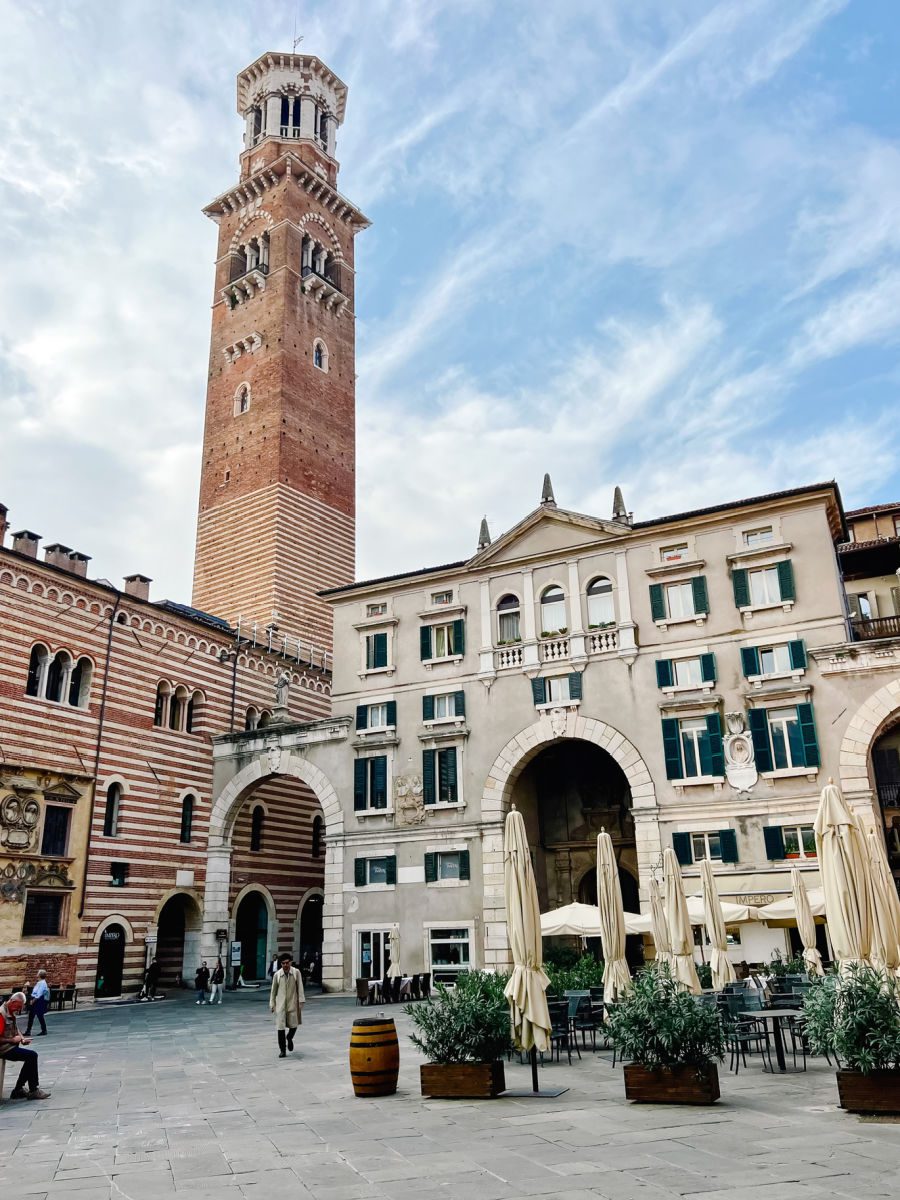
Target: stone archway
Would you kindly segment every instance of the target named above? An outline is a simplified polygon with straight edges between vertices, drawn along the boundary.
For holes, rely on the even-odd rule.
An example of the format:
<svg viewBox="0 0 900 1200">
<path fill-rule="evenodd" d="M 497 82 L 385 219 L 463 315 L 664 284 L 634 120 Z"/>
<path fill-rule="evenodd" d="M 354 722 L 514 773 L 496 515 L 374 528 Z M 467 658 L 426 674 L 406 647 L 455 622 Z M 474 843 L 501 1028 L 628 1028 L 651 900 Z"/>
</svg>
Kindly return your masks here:
<svg viewBox="0 0 900 1200">
<path fill-rule="evenodd" d="M 629 785 L 634 823 L 639 879 L 649 880 L 653 865 L 661 859 L 662 852 L 655 785 L 645 762 L 633 743 L 610 724 L 569 711 L 542 714 L 539 720 L 521 731 L 505 745 L 496 758 L 487 776 L 482 797 L 482 817 L 493 827 L 485 832 L 483 839 L 484 903 L 484 965 L 490 968 L 505 969 L 509 958 L 504 909 L 503 851 L 503 821 L 510 802 L 515 781 L 532 759 L 550 744 L 562 739 L 588 741 L 607 752 L 623 771 Z"/>
<path fill-rule="evenodd" d="M 868 822 L 879 824 L 881 819 L 872 783 L 871 766 L 871 753 L 873 745 L 888 726 L 900 721 L 900 678 L 885 685 L 873 694 L 856 710 L 847 727 L 840 749 L 840 776 L 841 788 L 849 802 L 855 806 Z"/>
</svg>

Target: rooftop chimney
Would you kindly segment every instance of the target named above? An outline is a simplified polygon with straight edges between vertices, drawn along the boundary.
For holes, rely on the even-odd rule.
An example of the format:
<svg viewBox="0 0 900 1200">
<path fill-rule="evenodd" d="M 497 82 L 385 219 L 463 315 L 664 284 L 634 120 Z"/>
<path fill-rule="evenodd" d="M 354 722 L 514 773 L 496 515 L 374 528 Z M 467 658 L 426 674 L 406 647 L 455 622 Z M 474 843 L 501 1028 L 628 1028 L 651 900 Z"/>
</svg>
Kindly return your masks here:
<svg viewBox="0 0 900 1200">
<path fill-rule="evenodd" d="M 48 564 L 64 570 L 71 570 L 70 554 L 72 549 L 59 543 L 48 544 L 45 548 L 45 562 Z"/>
<path fill-rule="evenodd" d="M 7 519 L 8 508 L 4 505 L 0 504 L 0 548 L 4 546 L 5 535 L 9 525 Z"/>
<path fill-rule="evenodd" d="M 491 538 L 486 517 L 481 520 L 478 543 L 478 551 L 481 551 L 491 544 Z"/>
<path fill-rule="evenodd" d="M 145 600 L 149 600 L 149 586 L 152 581 L 151 578 L 137 573 L 124 578 L 124 590 L 126 594 L 138 599 Z"/>
<path fill-rule="evenodd" d="M 92 557 L 76 551 L 72 551 L 69 556 L 69 564 L 68 569 L 73 573 L 83 578 L 86 578 L 87 572 L 87 565 Z"/>
<path fill-rule="evenodd" d="M 12 547 L 14 551 L 32 558 L 37 558 L 37 553 L 38 545 L 41 535 L 27 530 L 22 530 L 17 532 L 13 533 L 13 543 Z"/>
</svg>

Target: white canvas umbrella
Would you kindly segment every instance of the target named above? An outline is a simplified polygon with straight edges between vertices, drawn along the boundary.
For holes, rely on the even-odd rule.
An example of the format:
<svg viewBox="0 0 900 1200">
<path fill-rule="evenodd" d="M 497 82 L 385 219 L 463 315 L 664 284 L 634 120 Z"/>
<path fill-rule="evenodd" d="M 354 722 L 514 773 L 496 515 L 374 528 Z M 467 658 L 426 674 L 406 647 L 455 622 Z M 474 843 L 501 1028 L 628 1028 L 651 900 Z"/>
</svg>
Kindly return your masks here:
<svg viewBox="0 0 900 1200">
<path fill-rule="evenodd" d="M 823 790 L 814 826 L 818 859 L 825 900 L 826 917 L 832 947 L 840 967 L 855 962 L 869 962 L 871 942 L 871 894 L 868 853 L 864 834 L 837 787 L 830 780 Z"/>
<path fill-rule="evenodd" d="M 391 929 L 389 937 L 389 948 L 390 964 L 386 973 L 388 978 L 392 979 L 402 977 L 400 962 L 400 937 L 398 929 Z"/>
<path fill-rule="evenodd" d="M 605 1003 L 615 1002 L 631 985 L 631 976 L 625 956 L 625 922 L 618 868 L 611 836 L 602 830 L 597 839 L 597 858 L 596 865 L 598 904 L 604 960 L 603 984 Z"/>
<path fill-rule="evenodd" d="M 801 873 L 796 867 L 791 870 L 792 896 L 796 916 L 798 932 L 803 945 L 803 957 L 808 970 L 820 976 L 824 974 L 820 953 L 816 945 L 816 935 L 814 917 Z"/>
<path fill-rule="evenodd" d="M 703 889 L 706 931 L 711 945 L 711 963 L 713 988 L 719 990 L 736 979 L 736 974 L 727 954 L 726 929 L 711 862 L 708 858 L 701 861 L 701 880 Z"/>
<path fill-rule="evenodd" d="M 661 963 L 672 965 L 671 947 L 663 900 L 656 877 L 652 877 L 650 883 L 650 913 L 651 931 L 656 949 L 656 960 Z"/>
<path fill-rule="evenodd" d="M 673 976 L 686 988 L 696 995 L 702 991 L 693 958 L 693 934 L 679 865 L 673 850 L 667 847 L 664 853 L 665 896 L 665 915 L 671 943 Z"/>
<path fill-rule="evenodd" d="M 543 937 L 558 936 L 602 937 L 602 931 L 599 907 L 576 902 L 541 914 L 541 932 Z M 625 934 L 650 932 L 649 919 L 640 914 L 624 912 Z"/>
<path fill-rule="evenodd" d="M 767 922 L 777 922 L 798 923 L 797 897 L 793 894 L 759 908 L 758 913 L 760 919 Z M 806 904 L 813 918 L 825 916 L 825 909 L 824 892 L 820 889 L 811 889 L 807 890 L 804 885 L 804 894 L 806 898 Z"/>
<path fill-rule="evenodd" d="M 883 838 L 874 830 L 870 830 L 867 836 L 867 846 L 871 871 L 872 920 L 871 959 L 874 965 L 880 966 L 887 973 L 894 975 L 900 966 L 900 900 L 885 856 Z"/>
</svg>

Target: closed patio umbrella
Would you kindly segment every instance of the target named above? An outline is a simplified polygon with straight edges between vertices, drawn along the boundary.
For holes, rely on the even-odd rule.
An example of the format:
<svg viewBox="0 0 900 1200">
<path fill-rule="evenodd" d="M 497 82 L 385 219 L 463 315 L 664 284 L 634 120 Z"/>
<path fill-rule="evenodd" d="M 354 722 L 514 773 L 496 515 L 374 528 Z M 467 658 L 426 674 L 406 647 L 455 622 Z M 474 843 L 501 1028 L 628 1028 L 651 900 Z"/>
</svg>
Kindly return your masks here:
<svg viewBox="0 0 900 1200">
<path fill-rule="evenodd" d="M 818 859 L 825 900 L 826 917 L 832 947 L 840 967 L 855 962 L 868 962 L 871 948 L 871 892 L 869 858 L 864 834 L 857 820 L 850 811 L 839 789 L 830 780 L 823 790 L 814 826 Z"/>
<path fill-rule="evenodd" d="M 726 929 L 711 862 L 708 858 L 701 861 L 701 880 L 703 889 L 706 931 L 711 945 L 711 963 L 713 988 L 718 991 L 736 979 L 736 974 L 727 954 Z"/>
<path fill-rule="evenodd" d="M 671 943 L 673 976 L 695 995 L 702 991 L 693 958 L 693 936 L 679 863 L 672 848 L 667 848 L 664 853 L 665 897 L 665 915 Z"/>
<path fill-rule="evenodd" d="M 389 937 L 389 948 L 390 964 L 386 973 L 388 978 L 400 978 L 402 975 L 400 963 L 400 937 L 398 929 L 391 929 Z"/>
<path fill-rule="evenodd" d="M 615 1002 L 631 985 L 631 976 L 625 956 L 625 923 L 618 869 L 612 839 L 608 833 L 601 831 L 597 839 L 597 859 L 596 864 L 598 904 L 604 960 L 603 984 L 605 1003 Z"/>
<path fill-rule="evenodd" d="M 792 895 L 799 935 L 803 945 L 803 957 L 808 970 L 820 976 L 824 975 L 820 952 L 817 948 L 814 917 L 801 873 L 796 867 L 791 870 Z"/>
<path fill-rule="evenodd" d="M 872 896 L 872 923 L 871 960 L 873 965 L 880 966 L 887 973 L 894 975 L 900 966 L 900 900 L 885 856 L 883 838 L 874 830 L 870 830 L 867 836 L 867 846 L 870 864 Z"/>
<path fill-rule="evenodd" d="M 667 963 L 671 968 L 672 962 L 671 948 L 663 901 L 658 882 L 654 876 L 650 882 L 650 910 L 651 932 L 656 947 L 656 960 L 661 963 Z"/>
</svg>

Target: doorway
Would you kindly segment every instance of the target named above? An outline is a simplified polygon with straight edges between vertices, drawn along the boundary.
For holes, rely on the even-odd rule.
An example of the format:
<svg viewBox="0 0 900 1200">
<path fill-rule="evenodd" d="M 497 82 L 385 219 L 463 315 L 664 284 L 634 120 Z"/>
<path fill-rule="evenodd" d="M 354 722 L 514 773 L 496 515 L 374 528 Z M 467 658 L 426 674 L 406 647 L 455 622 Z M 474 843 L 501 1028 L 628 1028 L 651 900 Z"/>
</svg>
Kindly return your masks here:
<svg viewBox="0 0 900 1200">
<path fill-rule="evenodd" d="M 199 965 L 201 920 L 199 907 L 193 897 L 185 893 L 175 893 L 165 902 L 159 913 L 157 924 L 156 956 L 160 969 L 160 980 L 163 985 L 179 986 L 191 981 L 194 972 Z"/>
<path fill-rule="evenodd" d="M 322 973 L 323 915 L 324 897 L 315 893 L 308 897 L 303 905 L 300 918 L 299 943 L 299 964 L 312 982 L 321 983 Z"/>
<path fill-rule="evenodd" d="M 247 893 L 239 903 L 236 915 L 236 926 L 235 937 L 241 944 L 241 964 L 244 980 L 265 980 L 267 971 L 268 911 L 263 895 L 255 890 Z"/>
<path fill-rule="evenodd" d="M 121 995 L 126 933 L 121 924 L 110 924 L 101 934 L 98 951 L 97 973 L 95 983 L 95 996 L 100 997 L 117 997 Z"/>
<path fill-rule="evenodd" d="M 357 977 L 368 979 L 383 979 L 390 962 L 389 944 L 390 930 L 362 930 L 357 933 Z"/>
</svg>

